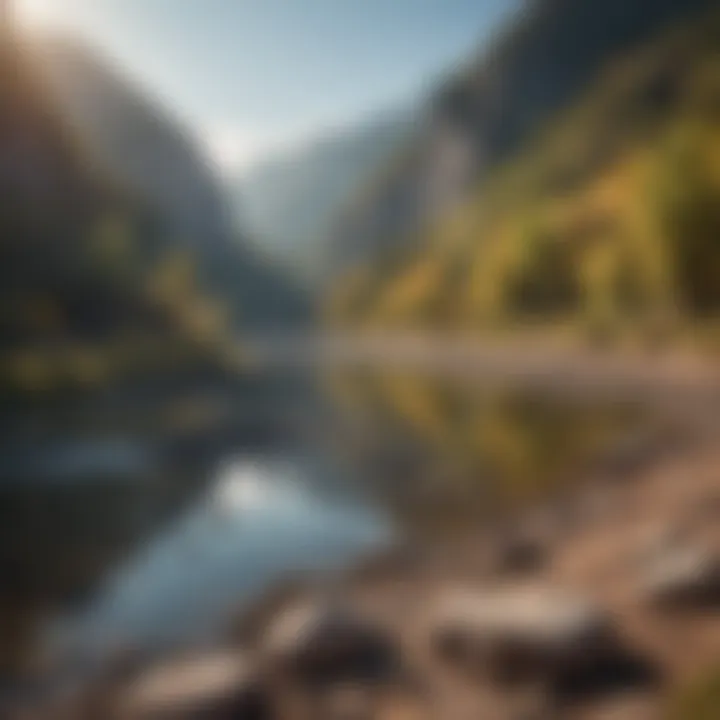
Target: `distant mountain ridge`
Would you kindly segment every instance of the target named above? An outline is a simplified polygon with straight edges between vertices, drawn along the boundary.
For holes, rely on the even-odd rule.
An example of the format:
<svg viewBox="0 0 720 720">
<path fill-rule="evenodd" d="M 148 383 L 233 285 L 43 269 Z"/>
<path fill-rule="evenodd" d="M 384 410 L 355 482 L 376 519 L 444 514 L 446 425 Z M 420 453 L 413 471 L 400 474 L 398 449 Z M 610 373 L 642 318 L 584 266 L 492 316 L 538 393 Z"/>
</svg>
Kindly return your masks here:
<svg viewBox="0 0 720 720">
<path fill-rule="evenodd" d="M 250 230 L 262 251 L 310 283 L 324 277 L 329 269 L 327 254 L 329 242 L 340 212 L 364 186 L 371 182 L 385 164 L 413 135 L 413 116 L 409 110 L 381 114 L 367 121 L 261 163 L 239 179 L 231 182 L 230 195 L 240 219 Z"/>
</svg>

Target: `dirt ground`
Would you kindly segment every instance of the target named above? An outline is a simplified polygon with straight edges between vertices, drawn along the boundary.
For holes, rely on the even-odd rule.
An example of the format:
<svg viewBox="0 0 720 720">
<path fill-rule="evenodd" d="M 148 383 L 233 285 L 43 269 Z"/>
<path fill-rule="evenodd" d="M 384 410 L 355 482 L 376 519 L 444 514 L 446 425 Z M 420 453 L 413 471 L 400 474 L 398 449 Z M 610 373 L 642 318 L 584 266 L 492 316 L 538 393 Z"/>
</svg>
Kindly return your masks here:
<svg viewBox="0 0 720 720">
<path fill-rule="evenodd" d="M 367 563 L 348 577 L 342 590 L 350 599 L 402 639 L 403 654 L 417 683 L 415 689 L 380 701 L 374 715 L 379 718 L 433 718 L 445 720 L 559 718 L 637 720 L 664 718 L 670 701 L 686 685 L 720 662 L 720 607 L 702 606 L 680 609 L 654 609 L 641 582 L 646 554 L 653 548 L 682 544 L 720 555 L 720 437 L 711 432 L 676 450 L 658 463 L 649 462 L 630 477 L 594 477 L 559 503 L 534 510 L 517 519 L 516 527 L 539 538 L 545 563 L 522 572 L 499 572 L 492 562 L 493 538 L 484 533 L 426 552 L 400 554 L 396 559 Z M 624 644 L 651 669 L 654 680 L 638 686 L 622 684 L 558 700 L 535 687 L 504 690 L 478 676 L 469 675 L 437 658 L 429 649 L 427 612 L 437 597 L 454 587 L 521 589 L 525 586 L 560 588 L 592 599 L 610 612 Z"/>
</svg>

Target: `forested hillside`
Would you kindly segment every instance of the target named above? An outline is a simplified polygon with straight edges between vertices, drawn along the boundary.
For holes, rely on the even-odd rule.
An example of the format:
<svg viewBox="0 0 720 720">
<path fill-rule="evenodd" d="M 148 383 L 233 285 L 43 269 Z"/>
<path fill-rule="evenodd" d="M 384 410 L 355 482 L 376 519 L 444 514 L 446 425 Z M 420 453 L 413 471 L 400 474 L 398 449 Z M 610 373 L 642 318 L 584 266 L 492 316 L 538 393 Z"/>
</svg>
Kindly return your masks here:
<svg viewBox="0 0 720 720">
<path fill-rule="evenodd" d="M 452 327 L 463 332 L 552 323 L 578 326 L 593 336 L 625 331 L 657 337 L 716 315 L 720 309 L 720 163 L 716 149 L 720 140 L 720 15 L 703 7 L 707 3 L 625 3 L 541 2 L 452 93 L 463 109 L 465 127 L 473 128 L 476 148 L 475 180 L 433 221 L 418 229 L 411 242 L 390 243 L 367 264 L 356 266 L 338 285 L 327 306 L 333 320 L 371 327 Z M 577 60 L 544 84 L 545 65 L 529 73 L 530 48 L 549 47 L 558 40 L 548 59 L 574 46 Z M 467 120 L 470 104 L 482 101 L 470 126 Z M 618 31 L 616 11 L 625 18 L 626 33 Z M 478 82 L 497 89 L 477 92 Z M 685 18 L 670 28 L 668 18 Z M 525 88 L 517 97 L 510 90 Z"/>
<path fill-rule="evenodd" d="M 131 89 L 122 95 L 122 81 L 104 86 L 101 72 L 94 83 L 79 68 L 67 69 L 67 78 L 81 78 L 87 103 L 58 102 L 64 88 L 50 83 L 48 70 L 62 74 L 61 61 L 48 66 L 49 56 L 25 40 L 9 22 L 0 29 L 0 192 L 4 200 L 0 213 L 0 386 L 4 392 L 44 394 L 57 390 L 106 387 L 114 381 L 157 375 L 190 378 L 238 367 L 242 333 L 304 318 L 300 296 L 253 258 L 223 226 L 223 213 L 214 203 L 211 175 L 193 174 L 186 147 L 151 109 L 134 102 Z M 83 66 L 89 74 L 93 58 L 83 55 Z M 152 167 L 155 174 L 151 179 L 144 172 Z M 196 204 L 184 201 L 192 194 Z"/>
<path fill-rule="evenodd" d="M 173 237 L 175 243 L 193 254 L 202 283 L 212 293 L 222 295 L 232 323 L 244 330 L 290 329 L 308 321 L 309 306 L 291 280 L 280 273 L 256 252 L 241 221 L 234 222 L 218 179 L 189 132 L 159 103 L 137 88 L 105 59 L 74 41 L 46 39 L 32 46 L 41 74 L 59 114 L 82 140 L 83 146 L 97 164 L 139 202 L 151 208 L 161 231 Z"/>
<path fill-rule="evenodd" d="M 176 251 L 172 239 L 156 226 L 151 207 L 138 202 L 96 166 L 78 138 L 64 123 L 49 101 L 35 63 L 23 43 L 6 28 L 0 52 L 0 191 L 4 200 L 0 219 L 2 316 L 0 324 L 3 387 L 13 390 L 42 391 L 57 387 L 100 384 L 112 375 L 158 366 L 168 368 L 216 361 L 209 346 L 217 340 L 220 324 L 220 307 L 199 291 L 190 258 Z"/>
<path fill-rule="evenodd" d="M 478 56 L 456 70 L 432 92 L 419 123 L 424 129 L 415 142 L 386 164 L 385 172 L 366 188 L 334 234 L 333 254 L 339 267 L 350 266 L 370 253 L 391 251 L 416 245 L 417 235 L 436 218 L 465 199 L 469 191 L 515 154 L 560 112 L 575 103 L 613 59 L 648 41 L 664 28 L 713 4 L 712 0 L 609 0 L 599 3 L 588 0 L 527 0 L 491 45 L 480 48 Z"/>
</svg>

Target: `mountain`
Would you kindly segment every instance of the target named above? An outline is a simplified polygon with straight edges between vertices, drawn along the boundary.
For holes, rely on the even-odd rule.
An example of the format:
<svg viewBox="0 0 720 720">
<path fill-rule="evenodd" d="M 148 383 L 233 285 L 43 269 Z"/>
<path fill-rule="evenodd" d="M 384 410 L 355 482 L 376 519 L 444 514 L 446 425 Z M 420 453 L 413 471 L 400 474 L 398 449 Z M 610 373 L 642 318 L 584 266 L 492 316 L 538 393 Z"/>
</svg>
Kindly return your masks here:
<svg viewBox="0 0 720 720">
<path fill-rule="evenodd" d="M 528 4 L 491 46 L 438 87 L 427 104 L 424 131 L 416 143 L 402 156 L 395 159 L 381 181 L 375 184 L 345 217 L 334 238 L 334 254 L 341 266 L 351 264 L 366 255 L 365 246 L 379 251 L 411 241 L 435 217 L 462 200 L 495 166 L 509 158 L 536 132 L 563 108 L 572 103 L 608 62 L 694 10 L 712 7 L 712 0 L 611 0 L 599 4 L 590 0 L 536 0 Z"/>
<path fill-rule="evenodd" d="M 248 228 L 264 252 L 307 281 L 313 282 L 323 277 L 327 271 L 327 244 L 339 211 L 359 189 L 369 183 L 386 162 L 412 137 L 414 129 L 411 112 L 395 112 L 382 115 L 351 129 L 344 130 L 294 151 L 270 159 L 254 167 L 246 174 L 232 182 L 231 194 L 241 222 Z"/>
<path fill-rule="evenodd" d="M 44 39 L 35 43 L 32 48 L 45 84 L 61 117 L 75 132 L 99 169 L 111 177 L 129 194 L 151 211 L 162 232 L 194 254 L 203 284 L 223 298 L 243 329 L 261 330 L 291 327 L 308 320 L 309 307 L 299 290 L 259 256 L 242 232 L 237 234 L 217 178 L 191 136 L 161 104 L 133 84 L 97 53 L 75 42 L 62 39 Z"/>
<path fill-rule="evenodd" d="M 327 304 L 334 319 L 384 326 L 455 326 L 465 331 L 560 318 L 603 327 L 621 324 L 667 325 L 679 313 L 687 316 L 715 312 L 720 256 L 712 250 L 712 238 L 720 223 L 712 210 L 719 198 L 713 177 L 712 156 L 716 81 L 720 76 L 715 50 L 720 28 L 711 0 L 536 0 L 500 35 L 494 45 L 439 87 L 429 103 L 427 125 L 422 138 L 390 167 L 384 180 L 371 188 L 334 239 L 344 270 Z"/>
<path fill-rule="evenodd" d="M 117 387 L 124 382 L 148 380 L 157 386 L 193 382 L 199 378 L 223 378 L 236 369 L 243 334 L 292 327 L 309 320 L 306 297 L 261 260 L 231 230 L 214 177 L 172 117 L 112 71 L 94 54 L 66 42 L 30 41 L 3 16 L 0 26 L 0 363 L 0 391 L 3 395 L 42 398 L 55 391 Z"/>
<path fill-rule="evenodd" d="M 191 258 L 185 255 L 157 220 L 152 201 L 133 194 L 97 163 L 93 152 L 67 122 L 49 92 L 43 78 L 43 61 L 9 25 L 0 26 L 0 196 L 3 200 L 0 221 L 0 391 L 41 396 L 49 390 L 99 388 L 122 377 L 162 373 L 169 378 L 200 372 L 223 372 L 225 349 L 232 350 L 232 335 L 224 322 L 222 303 L 201 287 Z"/>
</svg>

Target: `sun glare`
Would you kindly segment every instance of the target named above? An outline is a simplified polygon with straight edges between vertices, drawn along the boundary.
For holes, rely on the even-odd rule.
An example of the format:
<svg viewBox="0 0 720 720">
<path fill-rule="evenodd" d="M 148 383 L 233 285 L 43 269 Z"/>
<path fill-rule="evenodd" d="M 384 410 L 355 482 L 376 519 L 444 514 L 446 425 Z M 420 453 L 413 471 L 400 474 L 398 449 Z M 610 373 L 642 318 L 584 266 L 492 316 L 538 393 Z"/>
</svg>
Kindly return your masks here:
<svg viewBox="0 0 720 720">
<path fill-rule="evenodd" d="M 52 21 L 53 17 L 57 16 L 58 6 L 63 0 L 17 0 L 16 4 L 17 16 L 21 22 L 32 25 L 43 25 Z"/>
</svg>

